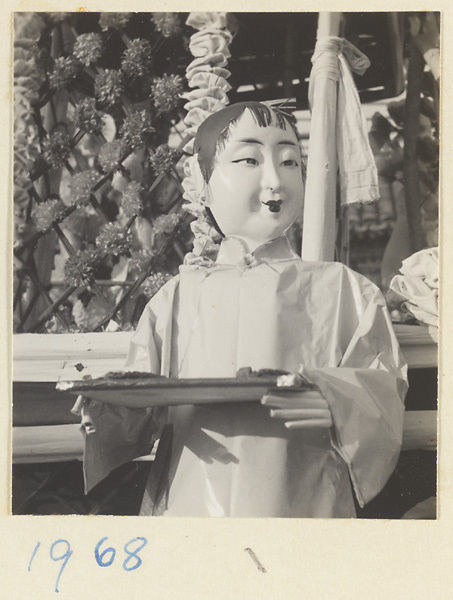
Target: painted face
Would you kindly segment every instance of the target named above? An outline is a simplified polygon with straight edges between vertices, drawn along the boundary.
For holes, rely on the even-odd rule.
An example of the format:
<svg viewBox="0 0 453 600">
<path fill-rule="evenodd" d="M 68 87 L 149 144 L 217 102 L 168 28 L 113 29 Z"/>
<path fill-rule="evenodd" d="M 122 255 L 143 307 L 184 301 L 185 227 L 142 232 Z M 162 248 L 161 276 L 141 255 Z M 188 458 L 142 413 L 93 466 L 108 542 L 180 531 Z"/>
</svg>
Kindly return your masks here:
<svg viewBox="0 0 453 600">
<path fill-rule="evenodd" d="M 303 196 L 303 185 L 300 148 L 295 134 L 289 126 L 286 130 L 273 126 L 262 127 L 257 124 L 251 112 L 246 109 L 238 122 L 234 125 L 224 150 L 219 153 L 209 182 L 209 206 L 220 228 L 225 235 L 235 235 L 252 242 L 261 244 L 276 238 L 282 234 L 292 225 L 302 206 Z"/>
</svg>

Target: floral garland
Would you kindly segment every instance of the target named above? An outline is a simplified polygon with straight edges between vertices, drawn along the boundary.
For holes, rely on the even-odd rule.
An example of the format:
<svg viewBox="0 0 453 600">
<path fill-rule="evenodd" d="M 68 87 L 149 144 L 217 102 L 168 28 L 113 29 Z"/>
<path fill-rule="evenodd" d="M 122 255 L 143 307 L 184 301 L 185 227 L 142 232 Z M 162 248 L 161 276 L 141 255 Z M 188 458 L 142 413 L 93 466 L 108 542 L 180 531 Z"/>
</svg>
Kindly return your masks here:
<svg viewBox="0 0 453 600">
<path fill-rule="evenodd" d="M 36 13 L 16 14 L 15 35 L 15 99 L 17 104 L 15 114 L 15 211 L 23 221 L 23 229 L 17 228 L 18 253 L 27 248 L 30 240 L 37 239 L 55 226 L 69 253 L 62 256 L 55 268 L 55 282 L 62 276 L 69 287 L 90 286 L 94 277 L 126 278 L 127 261 L 147 269 L 154 251 L 180 225 L 181 215 L 175 212 L 157 217 L 150 223 L 145 203 L 155 183 L 149 188 L 148 179 L 168 177 L 176 190 L 176 164 L 181 157 L 181 150 L 163 142 L 157 124 L 169 118 L 173 124 L 183 93 L 183 78 L 176 74 L 167 74 L 155 66 L 155 52 L 163 40 L 154 45 L 147 39 L 129 36 L 136 26 L 134 13 L 101 13 L 99 23 L 101 31 L 77 34 L 73 27 L 64 44 L 63 56 L 51 56 L 44 42 L 55 26 L 64 32 L 72 26 L 73 13 L 54 13 L 41 16 Z M 186 102 L 196 102 L 211 93 L 221 109 L 228 101 L 226 94 L 230 86 L 220 77 L 229 75 L 224 66 L 229 55 L 227 48 L 232 36 L 226 29 L 226 17 L 213 14 L 188 18 L 198 25 L 198 35 L 191 42 L 195 65 Z M 39 132 L 37 125 L 41 112 L 55 93 L 66 90 L 70 98 L 68 111 L 52 130 Z M 149 13 L 149 22 L 163 38 L 174 38 L 182 33 L 180 17 L 177 13 Z M 34 187 L 43 173 L 63 167 L 58 193 L 42 197 L 41 189 Z M 149 297 L 171 276 L 165 270 L 174 268 L 163 261 L 140 289 Z M 124 41 L 125 49 L 120 57 L 102 64 L 112 33 Z M 203 59 L 211 35 L 217 40 L 211 50 L 225 51 L 225 58 Z M 113 301 L 118 299 L 118 290 L 112 285 L 107 291 Z M 100 228 L 102 213 L 107 209 L 109 221 Z M 213 76 L 217 78 L 219 91 L 210 90 Z M 92 309 L 85 301 L 78 307 L 84 313 Z M 89 77 L 93 84 L 91 93 L 83 86 Z M 206 71 L 206 82 L 202 81 L 202 71 Z M 196 118 L 197 111 L 191 111 L 191 118 Z M 80 235 L 88 227 L 88 234 Z M 176 252 L 181 256 L 183 247 Z"/>
<path fill-rule="evenodd" d="M 46 24 L 37 13 L 15 13 L 14 69 L 14 194 L 16 229 L 21 229 L 25 234 L 25 211 L 29 200 L 28 189 L 30 183 L 29 174 L 39 153 L 39 140 L 38 131 L 33 116 L 33 103 L 37 101 L 42 78 L 42 73 L 36 61 L 35 45 Z"/>
<path fill-rule="evenodd" d="M 225 67 L 231 55 L 229 49 L 233 36 L 228 27 L 227 13 L 202 12 L 204 13 L 191 13 L 185 23 L 198 31 L 191 36 L 189 48 L 195 59 L 187 66 L 186 77 L 191 90 L 182 96 L 188 101 L 184 106 L 188 113 L 183 121 L 187 125 L 186 133 L 192 137 L 184 149 L 191 156 L 186 159 L 184 166 L 183 197 L 187 202 L 182 207 L 197 218 L 190 224 L 194 237 L 193 251 L 185 256 L 185 264 L 199 264 L 209 266 L 215 260 L 218 250 L 219 235 L 208 220 L 203 203 L 204 181 L 198 164 L 197 157 L 193 155 L 193 141 L 199 126 L 209 115 L 224 108 L 229 102 L 227 93 L 232 87 L 226 80 L 231 74 Z"/>
</svg>

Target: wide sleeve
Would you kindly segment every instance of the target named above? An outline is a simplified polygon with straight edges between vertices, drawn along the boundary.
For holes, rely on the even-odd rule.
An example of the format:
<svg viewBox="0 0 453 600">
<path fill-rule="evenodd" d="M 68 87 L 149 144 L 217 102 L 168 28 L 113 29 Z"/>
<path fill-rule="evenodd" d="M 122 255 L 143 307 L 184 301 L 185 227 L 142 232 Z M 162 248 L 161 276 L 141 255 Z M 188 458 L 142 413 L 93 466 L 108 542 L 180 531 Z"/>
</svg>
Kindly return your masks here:
<svg viewBox="0 0 453 600">
<path fill-rule="evenodd" d="M 149 372 L 168 377 L 170 373 L 170 366 L 172 347 L 172 325 L 178 297 L 177 292 L 179 285 L 179 276 L 176 276 L 166 283 L 150 301 L 144 310 L 131 340 L 125 367 L 129 370 Z"/>
<path fill-rule="evenodd" d="M 166 420 L 166 408 L 132 409 L 87 398 L 81 403 L 79 411 L 82 417 L 82 428 L 85 438 L 83 465 L 86 493 L 106 477 L 112 470 L 140 456 L 149 454 Z M 166 284 L 146 306 L 131 340 L 129 351 L 125 366 L 126 371 L 140 371 L 169 376 L 172 318 L 178 281 L 176 276 Z"/>
<path fill-rule="evenodd" d="M 343 291 L 349 301 L 355 304 L 358 324 L 346 335 L 350 325 L 348 317 L 340 313 L 335 317 L 340 321 L 338 325 L 344 339 L 349 339 L 338 366 L 323 368 L 302 368 L 302 374 L 317 386 L 328 403 L 333 417 L 333 444 L 347 465 L 359 504 L 363 506 L 378 494 L 395 468 L 401 447 L 404 410 L 404 399 L 407 389 L 407 366 L 401 354 L 384 299 L 379 290 L 369 281 L 348 270 L 349 290 Z"/>
</svg>

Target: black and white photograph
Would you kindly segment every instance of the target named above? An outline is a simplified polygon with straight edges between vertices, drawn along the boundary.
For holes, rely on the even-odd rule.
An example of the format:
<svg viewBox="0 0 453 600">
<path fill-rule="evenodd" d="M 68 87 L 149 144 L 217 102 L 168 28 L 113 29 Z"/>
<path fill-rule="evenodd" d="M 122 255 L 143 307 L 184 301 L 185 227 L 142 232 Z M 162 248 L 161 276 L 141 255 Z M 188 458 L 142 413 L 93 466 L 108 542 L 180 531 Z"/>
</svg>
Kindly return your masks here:
<svg viewBox="0 0 453 600">
<path fill-rule="evenodd" d="M 441 12 L 15 12 L 14 17 L 13 304 L 12 515 L 78 515 L 425 520 L 437 519 L 437 401 L 440 47 Z"/>
</svg>

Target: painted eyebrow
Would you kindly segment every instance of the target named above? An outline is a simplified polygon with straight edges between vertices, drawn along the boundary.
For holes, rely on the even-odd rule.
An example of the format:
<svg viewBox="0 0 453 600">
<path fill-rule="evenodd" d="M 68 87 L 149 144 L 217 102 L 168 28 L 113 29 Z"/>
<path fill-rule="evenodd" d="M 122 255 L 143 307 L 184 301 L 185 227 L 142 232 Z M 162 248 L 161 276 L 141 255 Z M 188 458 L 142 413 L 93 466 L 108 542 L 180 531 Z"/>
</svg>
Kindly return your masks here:
<svg viewBox="0 0 453 600">
<path fill-rule="evenodd" d="M 255 139 L 249 138 L 246 139 L 234 140 L 238 143 L 243 143 L 254 144 L 265 145 L 260 141 Z M 277 145 L 290 145 L 295 147 L 297 146 L 294 142 L 287 140 L 283 140 L 279 142 L 278 141 Z"/>
</svg>

